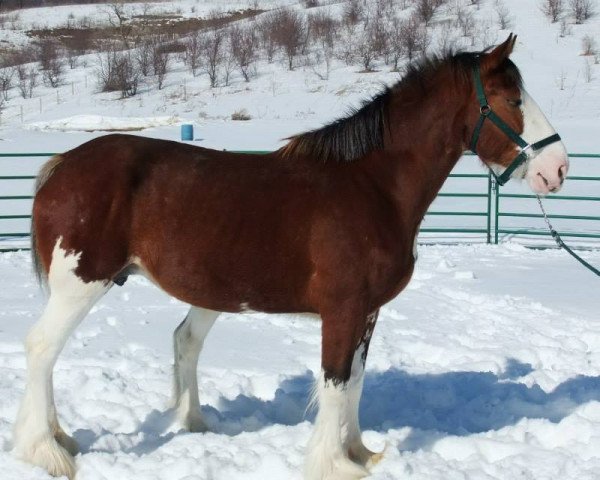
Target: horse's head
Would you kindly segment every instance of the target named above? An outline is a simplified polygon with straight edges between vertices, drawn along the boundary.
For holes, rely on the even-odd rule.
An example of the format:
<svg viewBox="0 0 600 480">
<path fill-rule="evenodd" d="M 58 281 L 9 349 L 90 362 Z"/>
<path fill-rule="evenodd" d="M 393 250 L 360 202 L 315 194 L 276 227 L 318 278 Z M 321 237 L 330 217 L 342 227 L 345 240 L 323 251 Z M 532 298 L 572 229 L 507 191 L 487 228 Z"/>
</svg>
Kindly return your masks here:
<svg viewBox="0 0 600 480">
<path fill-rule="evenodd" d="M 470 146 L 479 156 L 500 178 L 500 184 L 512 177 L 526 179 L 534 193 L 543 194 L 559 191 L 568 171 L 568 157 L 564 145 L 536 103 L 528 94 L 523 87 L 518 69 L 509 58 L 517 38 L 511 34 L 506 41 L 489 52 L 482 54 L 472 76 L 473 92 L 469 101 L 467 120 L 467 130 L 470 141 Z"/>
</svg>

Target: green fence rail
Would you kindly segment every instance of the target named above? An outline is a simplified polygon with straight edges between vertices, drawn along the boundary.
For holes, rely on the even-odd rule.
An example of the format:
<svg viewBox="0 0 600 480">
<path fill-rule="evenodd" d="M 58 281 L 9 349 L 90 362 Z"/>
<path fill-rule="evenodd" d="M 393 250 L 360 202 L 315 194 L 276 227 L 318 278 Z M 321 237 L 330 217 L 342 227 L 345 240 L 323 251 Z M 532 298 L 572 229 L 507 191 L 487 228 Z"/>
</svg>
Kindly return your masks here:
<svg viewBox="0 0 600 480">
<path fill-rule="evenodd" d="M 542 219 L 541 214 L 515 212 L 503 208 L 504 199 L 535 199 L 535 195 L 507 193 L 497 185 L 491 174 L 477 173 L 452 173 L 449 178 L 458 178 L 468 180 L 476 180 L 482 183 L 481 179 L 486 179 L 486 187 L 474 192 L 450 192 L 443 190 L 438 196 L 439 198 L 472 199 L 485 199 L 485 209 L 472 211 L 464 209 L 454 211 L 428 210 L 426 217 L 481 218 L 485 220 L 482 224 L 471 228 L 465 228 L 456 226 L 444 227 L 432 227 L 422 226 L 419 233 L 436 234 L 477 234 L 485 236 L 487 243 L 499 243 L 501 235 L 508 236 L 522 235 L 539 236 L 550 236 L 546 230 L 531 227 L 513 228 L 503 226 L 503 220 L 509 218 L 532 219 Z M 11 248 L 2 246 L 2 239 L 17 239 L 29 236 L 29 231 L 1 232 L 2 220 L 27 220 L 32 217 L 28 214 L 6 214 L 6 201 L 33 200 L 33 195 L 0 195 L 0 250 Z M 588 239 L 600 239 L 600 216 L 590 215 L 576 215 L 554 214 L 548 216 L 552 219 L 569 220 L 588 222 L 599 222 L 597 230 L 591 232 L 561 231 L 561 236 Z M 576 202 L 581 201 L 600 202 L 600 196 L 585 196 L 553 195 L 546 198 L 553 201 Z M 11 158 L 50 158 L 54 153 L 0 153 L 0 160 Z M 35 175 L 0 175 L 0 181 L 12 181 L 35 180 Z M 600 176 L 568 176 L 569 182 L 600 182 Z M 600 159 L 600 154 L 569 154 L 570 158 Z M 263 151 L 239 151 L 239 153 L 267 153 Z M 0 163 L 0 172 L 2 172 L 2 163 Z"/>
</svg>

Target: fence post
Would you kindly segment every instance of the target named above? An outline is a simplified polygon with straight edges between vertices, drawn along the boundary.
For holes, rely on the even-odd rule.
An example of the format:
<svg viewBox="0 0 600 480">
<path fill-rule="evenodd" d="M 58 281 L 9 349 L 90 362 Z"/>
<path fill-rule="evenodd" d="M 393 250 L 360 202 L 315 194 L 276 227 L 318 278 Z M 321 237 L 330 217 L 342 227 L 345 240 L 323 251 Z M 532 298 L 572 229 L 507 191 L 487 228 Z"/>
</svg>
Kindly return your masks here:
<svg viewBox="0 0 600 480">
<path fill-rule="evenodd" d="M 500 198 L 500 185 L 494 181 L 495 201 L 495 209 L 494 213 L 495 219 L 494 227 L 495 231 L 495 238 L 494 242 L 497 246 L 499 239 L 499 212 L 500 208 L 499 204 Z"/>
<path fill-rule="evenodd" d="M 492 211 L 491 213 L 492 203 L 493 179 L 491 173 L 492 172 L 488 172 L 488 181 L 487 204 L 487 229 L 486 227 L 487 233 L 487 244 L 491 244 L 491 219 Z"/>
</svg>

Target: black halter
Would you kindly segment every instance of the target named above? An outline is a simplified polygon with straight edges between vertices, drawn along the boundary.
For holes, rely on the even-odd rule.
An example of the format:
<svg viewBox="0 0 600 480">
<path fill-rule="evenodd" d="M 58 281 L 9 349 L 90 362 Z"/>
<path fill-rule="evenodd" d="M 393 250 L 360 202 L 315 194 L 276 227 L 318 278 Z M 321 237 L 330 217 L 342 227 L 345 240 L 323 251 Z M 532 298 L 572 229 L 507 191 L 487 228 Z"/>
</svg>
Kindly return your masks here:
<svg viewBox="0 0 600 480">
<path fill-rule="evenodd" d="M 560 141 L 561 137 L 556 133 L 532 144 L 528 143 L 496 114 L 488 103 L 481 78 L 479 65 L 475 65 L 473 69 L 473 74 L 477 97 L 480 105 L 480 117 L 475 127 L 470 144 L 470 148 L 472 152 L 477 153 L 476 148 L 482 127 L 487 118 L 517 145 L 522 149 L 513 161 L 499 177 L 493 170 L 491 170 L 498 184 L 502 185 L 506 184 L 515 170 L 531 157 L 532 153 L 540 150 L 553 143 Z"/>
</svg>

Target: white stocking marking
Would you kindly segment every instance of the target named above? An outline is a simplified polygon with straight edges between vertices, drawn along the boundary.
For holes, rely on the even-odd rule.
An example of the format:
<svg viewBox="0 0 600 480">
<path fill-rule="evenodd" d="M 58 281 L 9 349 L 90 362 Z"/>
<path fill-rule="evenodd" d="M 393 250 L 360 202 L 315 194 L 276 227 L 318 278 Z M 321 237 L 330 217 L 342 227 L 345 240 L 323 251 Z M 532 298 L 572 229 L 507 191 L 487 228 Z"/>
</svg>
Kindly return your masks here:
<svg viewBox="0 0 600 480">
<path fill-rule="evenodd" d="M 198 393 L 197 372 L 197 366 L 199 355 L 202 349 L 205 338 L 219 315 L 219 312 L 195 307 L 191 307 L 185 319 L 174 332 L 174 360 L 173 405 L 177 410 L 179 420 L 186 429 L 194 432 L 205 431 L 206 427 L 200 415 L 200 406 Z"/>
<path fill-rule="evenodd" d="M 50 297 L 42 316 L 29 332 L 26 341 L 27 365 L 27 380 L 25 392 L 14 428 L 15 453 L 25 460 L 46 469 L 51 474 L 56 476 L 65 475 L 72 479 L 76 471 L 71 454 L 64 447 L 71 451 L 75 449 L 75 444 L 60 428 L 56 414 L 53 396 L 52 373 L 54 365 L 68 337 L 88 312 L 93 305 L 110 287 L 110 282 L 84 282 L 73 273 L 77 267 L 81 253 L 71 254 L 60 247 L 62 238 L 58 238 L 54 248 L 48 279 Z"/>
</svg>

